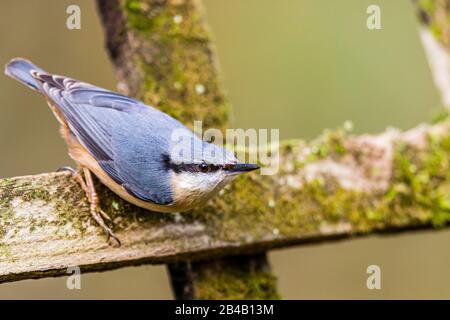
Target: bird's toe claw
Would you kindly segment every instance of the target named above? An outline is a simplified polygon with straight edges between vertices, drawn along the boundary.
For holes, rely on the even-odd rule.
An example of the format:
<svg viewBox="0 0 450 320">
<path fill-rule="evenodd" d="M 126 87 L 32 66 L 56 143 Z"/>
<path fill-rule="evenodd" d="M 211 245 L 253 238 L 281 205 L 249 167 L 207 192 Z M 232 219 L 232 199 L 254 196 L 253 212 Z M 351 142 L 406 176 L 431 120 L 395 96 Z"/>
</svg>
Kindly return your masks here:
<svg viewBox="0 0 450 320">
<path fill-rule="evenodd" d="M 100 210 L 94 214 L 93 213 L 94 218 L 98 223 L 107 237 L 107 242 L 111 245 L 116 247 L 120 247 L 121 243 L 117 236 L 114 233 L 110 227 L 106 225 L 102 218 L 99 214 Z"/>
<path fill-rule="evenodd" d="M 121 242 L 117 236 L 109 229 L 107 230 L 105 230 L 105 232 L 107 235 L 107 242 L 114 247 L 119 247 L 121 246 Z"/>
<path fill-rule="evenodd" d="M 112 225 L 114 224 L 113 221 L 107 213 L 101 209 L 98 209 L 98 211 L 103 218 L 105 220 L 111 224 Z"/>
</svg>

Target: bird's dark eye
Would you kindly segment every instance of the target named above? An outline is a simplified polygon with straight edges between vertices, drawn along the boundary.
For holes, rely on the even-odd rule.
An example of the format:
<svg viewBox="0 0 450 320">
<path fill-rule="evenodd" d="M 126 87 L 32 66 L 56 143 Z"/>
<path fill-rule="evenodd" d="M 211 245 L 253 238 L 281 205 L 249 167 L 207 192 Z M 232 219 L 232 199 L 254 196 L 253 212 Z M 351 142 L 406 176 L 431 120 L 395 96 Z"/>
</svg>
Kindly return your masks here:
<svg viewBox="0 0 450 320">
<path fill-rule="evenodd" d="M 202 163 L 198 165 L 199 172 L 200 171 L 204 173 L 210 172 L 209 171 L 210 167 L 205 163 Z"/>
</svg>

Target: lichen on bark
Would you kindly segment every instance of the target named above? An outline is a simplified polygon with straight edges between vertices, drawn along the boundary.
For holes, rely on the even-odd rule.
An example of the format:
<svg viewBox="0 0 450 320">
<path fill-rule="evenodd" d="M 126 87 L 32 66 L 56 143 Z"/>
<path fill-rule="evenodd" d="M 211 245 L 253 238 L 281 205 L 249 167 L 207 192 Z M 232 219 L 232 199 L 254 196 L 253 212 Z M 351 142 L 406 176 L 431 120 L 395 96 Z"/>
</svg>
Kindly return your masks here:
<svg viewBox="0 0 450 320">
<path fill-rule="evenodd" d="M 450 144 L 449 121 L 438 125 L 435 129 L 425 126 L 403 133 L 396 131 L 381 138 L 343 136 L 341 129 L 334 133 L 326 133 L 327 137 L 319 139 L 309 145 L 299 141 L 284 145 L 280 150 L 282 160 L 279 166 L 285 169 L 276 176 L 262 176 L 248 175 L 240 177 L 224 191 L 222 195 L 212 200 L 206 207 L 194 212 L 200 220 L 204 219 L 212 234 L 222 240 L 247 242 L 260 241 L 270 236 L 274 238 L 292 238 L 299 234 L 309 234 L 333 232 L 356 234 L 415 226 L 432 225 L 439 228 L 450 222 L 450 176 L 449 172 Z M 330 150 L 325 157 L 310 156 L 320 150 Z M 376 139 L 384 140 L 382 146 L 377 145 Z M 352 180 L 348 184 L 346 170 Z M 326 169 L 320 171 L 318 167 Z"/>
<path fill-rule="evenodd" d="M 195 284 L 196 296 L 202 299 L 210 300 L 237 299 L 241 300 L 248 299 L 280 299 L 280 296 L 275 289 L 277 280 L 275 276 L 266 268 L 267 264 L 266 258 L 258 255 L 250 255 L 244 261 L 244 258 L 237 256 L 224 263 L 219 258 L 215 263 L 205 266 L 199 261 L 196 266 L 195 279 Z"/>
</svg>

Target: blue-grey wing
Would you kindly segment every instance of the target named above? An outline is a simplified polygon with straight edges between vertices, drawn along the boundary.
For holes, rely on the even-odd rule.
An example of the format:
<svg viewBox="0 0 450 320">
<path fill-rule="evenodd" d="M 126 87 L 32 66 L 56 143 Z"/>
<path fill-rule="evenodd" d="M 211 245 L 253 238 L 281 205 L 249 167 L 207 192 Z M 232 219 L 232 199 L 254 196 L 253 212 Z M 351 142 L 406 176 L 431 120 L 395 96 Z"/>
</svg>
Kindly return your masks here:
<svg viewBox="0 0 450 320">
<path fill-rule="evenodd" d="M 41 73 L 36 73 L 35 77 L 42 83 L 42 90 L 54 103 L 60 110 L 72 132 L 80 142 L 98 162 L 104 171 L 116 182 L 120 184 L 131 194 L 144 201 L 151 201 L 158 204 L 168 204 L 173 201 L 169 173 L 160 156 L 168 153 L 172 129 L 185 128 L 180 122 L 161 112 L 136 100 L 119 94 L 68 78 Z"/>
</svg>

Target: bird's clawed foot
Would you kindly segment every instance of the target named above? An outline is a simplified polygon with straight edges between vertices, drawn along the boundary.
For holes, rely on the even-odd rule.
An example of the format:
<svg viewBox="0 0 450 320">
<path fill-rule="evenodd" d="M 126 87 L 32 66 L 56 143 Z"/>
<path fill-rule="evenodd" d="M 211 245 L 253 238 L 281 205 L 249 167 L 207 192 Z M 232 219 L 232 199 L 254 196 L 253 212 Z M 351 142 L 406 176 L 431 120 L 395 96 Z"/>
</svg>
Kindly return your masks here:
<svg viewBox="0 0 450 320">
<path fill-rule="evenodd" d="M 77 171 L 72 168 L 68 167 L 64 167 L 59 169 L 58 168 L 58 172 L 65 171 L 71 172 L 73 176 L 77 181 L 80 185 L 86 194 L 88 198 L 90 205 L 90 212 L 95 221 L 97 222 L 104 232 L 106 234 L 108 243 L 112 245 L 117 247 L 121 246 L 121 242 L 111 229 L 107 224 L 113 225 L 113 222 L 109 215 L 101 209 L 98 196 L 96 192 L 92 176 L 90 170 L 86 168 L 82 168 L 81 170 Z"/>
</svg>

